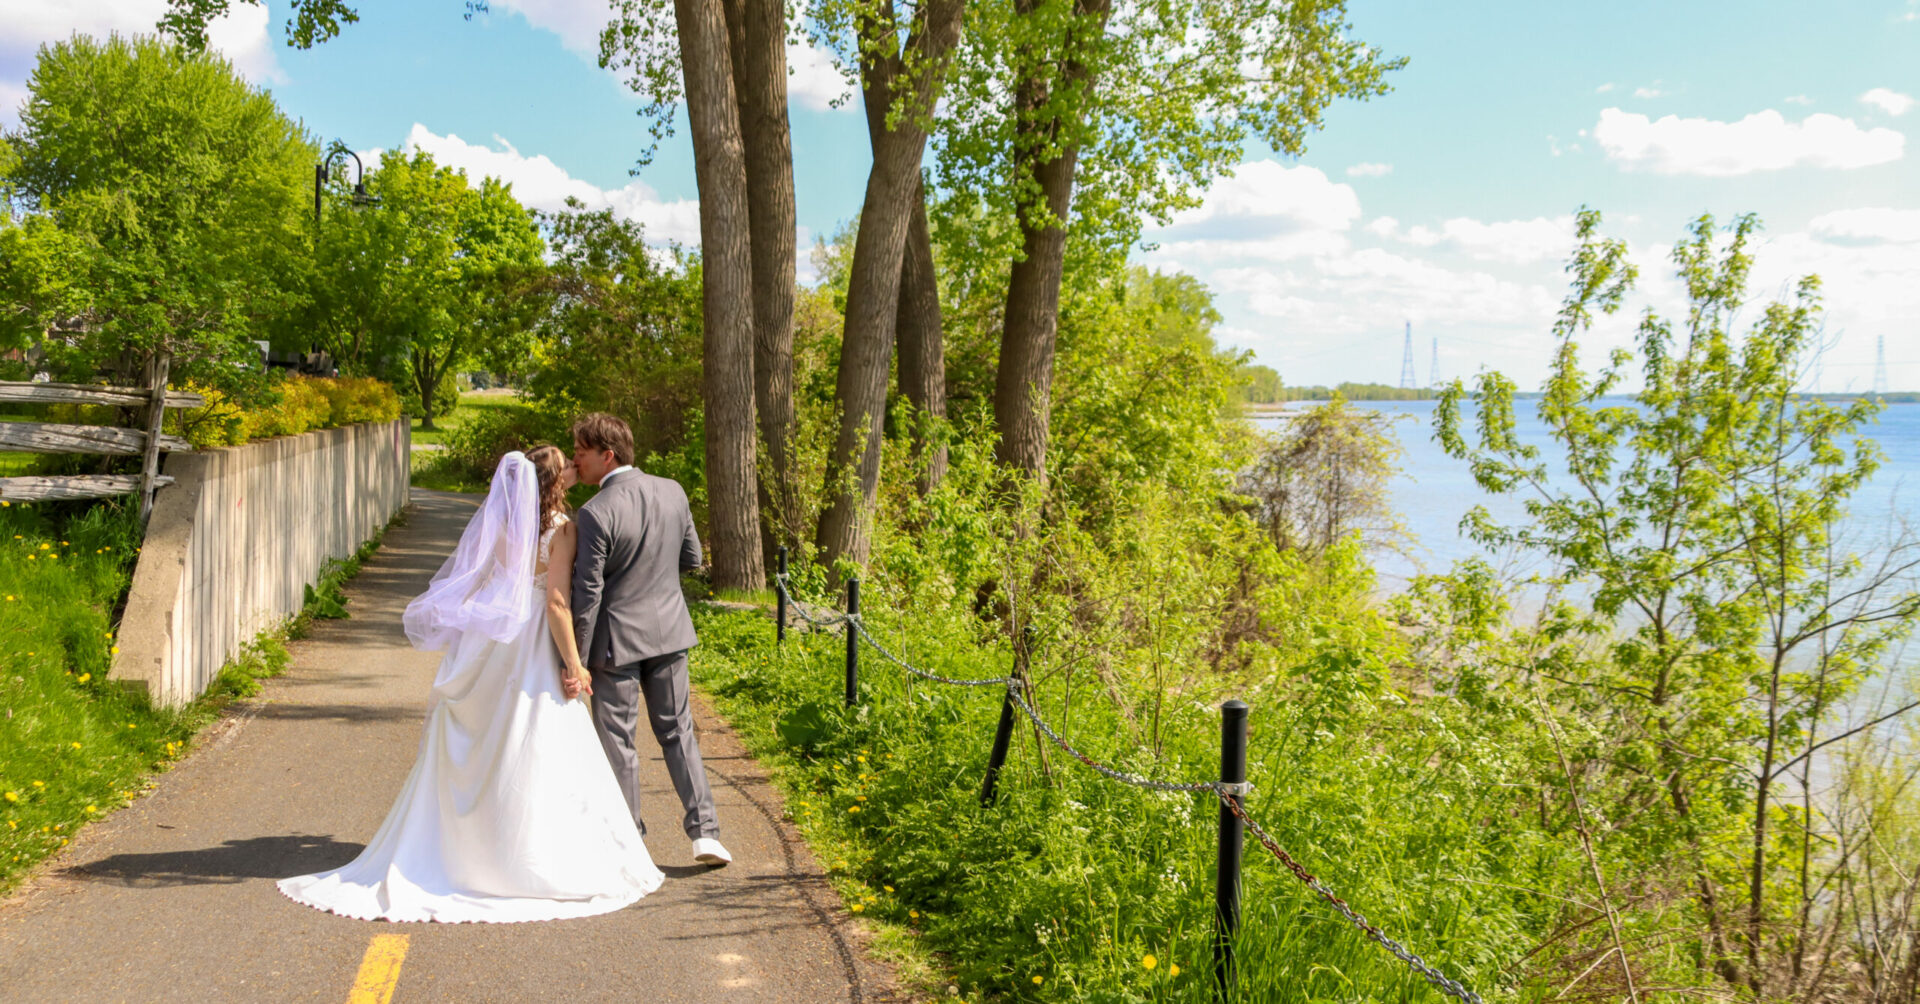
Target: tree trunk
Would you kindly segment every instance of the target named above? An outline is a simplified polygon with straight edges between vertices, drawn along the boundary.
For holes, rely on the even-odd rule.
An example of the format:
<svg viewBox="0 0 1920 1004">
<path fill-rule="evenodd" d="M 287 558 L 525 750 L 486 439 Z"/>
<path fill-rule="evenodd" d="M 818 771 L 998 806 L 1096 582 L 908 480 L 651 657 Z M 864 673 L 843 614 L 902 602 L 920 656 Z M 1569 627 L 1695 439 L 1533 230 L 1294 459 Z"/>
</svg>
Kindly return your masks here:
<svg viewBox="0 0 1920 1004">
<path fill-rule="evenodd" d="M 414 368 L 416 387 L 420 395 L 422 406 L 422 431 L 434 431 L 434 398 L 438 383 L 431 351 L 423 353 L 416 349 Z"/>
<path fill-rule="evenodd" d="M 714 586 L 754 591 L 764 584 L 755 471 L 754 338 L 746 166 L 724 13 L 720 0 L 675 0 L 674 6 L 700 202 L 704 323 L 703 342 L 706 460 Z"/>
<path fill-rule="evenodd" d="M 865 523 L 877 496 L 881 438 L 887 382 L 910 217 L 921 182 L 920 167 L 927 136 L 921 119 L 937 98 L 947 59 L 959 36 L 963 6 L 961 0 L 930 0 L 922 6 L 906 46 L 913 56 L 904 63 L 919 68 L 913 79 L 895 81 L 889 57 L 870 58 L 863 63 L 863 93 L 872 115 L 874 108 L 884 117 L 894 91 L 909 88 L 902 116 L 875 137 L 873 157 L 851 269 L 840 367 L 836 387 L 841 423 L 827 465 L 826 493 L 830 501 L 819 526 L 817 542 L 828 564 L 844 556 L 863 563 L 870 541 Z M 894 50 L 894 21 L 890 2 L 873 17 L 862 19 L 861 34 L 890 53 Z"/>
<path fill-rule="evenodd" d="M 942 420 L 946 415 L 943 322 L 926 209 L 924 180 L 914 188 L 900 278 L 896 322 L 900 390 L 913 407 L 918 424 L 911 432 L 919 493 L 924 496 L 939 485 L 947 468 L 947 448 L 943 440 L 928 440 L 926 419 Z M 885 130 L 893 77 L 899 66 L 899 60 L 877 60 L 868 69 L 862 92 L 870 92 L 873 98 L 865 102 L 871 144 L 877 149 Z"/>
<path fill-rule="evenodd" d="M 753 309 L 755 401 L 760 436 L 768 461 L 767 476 L 760 479 L 760 505 L 784 517 L 792 507 L 790 440 L 794 418 L 792 360 L 796 227 L 785 52 L 785 6 L 780 0 L 726 0 L 746 170 Z M 763 556 L 779 545 L 773 534 L 783 519 L 763 520 Z"/>
<path fill-rule="evenodd" d="M 995 419 L 999 434 L 996 459 L 1035 478 L 1045 480 L 1051 393 L 1066 235 L 1064 224 L 1069 213 L 1079 146 L 1057 141 L 1065 125 L 1045 116 L 1053 91 L 1042 67 L 1017 85 L 1015 103 L 1015 172 L 1023 190 L 1040 193 L 1039 204 L 1023 196 L 1016 213 L 1022 234 L 1022 257 L 1012 264 L 995 392 Z M 1076 0 L 1075 19 L 1082 22 L 1069 36 L 1068 55 L 1059 69 L 1063 89 L 1091 87 L 1091 69 L 1071 55 L 1075 39 L 1098 38 L 1111 11 L 1111 0 Z M 1022 16 L 1034 15 L 1040 0 L 1016 0 L 1016 11 Z"/>
</svg>

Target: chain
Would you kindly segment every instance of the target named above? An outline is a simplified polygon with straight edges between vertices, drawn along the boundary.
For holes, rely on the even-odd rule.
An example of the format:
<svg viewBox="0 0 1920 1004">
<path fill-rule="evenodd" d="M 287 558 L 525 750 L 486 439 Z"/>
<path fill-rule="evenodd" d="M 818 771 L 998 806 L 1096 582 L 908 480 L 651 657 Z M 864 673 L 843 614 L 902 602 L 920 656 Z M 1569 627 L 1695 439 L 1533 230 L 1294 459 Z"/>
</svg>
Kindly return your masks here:
<svg viewBox="0 0 1920 1004">
<path fill-rule="evenodd" d="M 884 657 L 909 673 L 934 682 L 967 687 L 992 686 L 1005 686 L 1011 682 L 1012 677 L 1001 677 L 978 679 L 959 679 L 942 676 L 914 666 L 901 659 L 875 638 L 867 629 L 863 617 L 854 615 L 848 618 L 860 635 L 864 639 Z"/>
<path fill-rule="evenodd" d="M 1446 976 L 1428 964 L 1420 957 L 1386 935 L 1334 893 L 1294 859 L 1254 820 L 1247 814 L 1238 799 L 1222 794 L 1221 801 L 1253 834 L 1257 840 L 1311 890 L 1322 897 L 1337 911 L 1371 939 L 1393 954 L 1438 990 L 1469 1004 L 1484 1004 L 1480 997 L 1460 983 Z"/>
<path fill-rule="evenodd" d="M 1460 983 L 1443 974 L 1369 922 L 1295 860 L 1244 809 L 1239 800 L 1253 790 L 1249 782 L 1230 783 L 1221 781 L 1181 782 L 1160 781 L 1108 767 L 1076 748 L 1047 724 L 1021 693 L 1024 683 L 1014 676 L 978 679 L 949 678 L 918 668 L 901 659 L 869 632 L 861 615 L 840 614 L 831 618 L 816 618 L 788 592 L 785 575 L 775 576 L 776 587 L 804 620 L 821 628 L 850 624 L 860 636 L 884 657 L 907 672 L 930 681 L 968 687 L 1004 685 L 1008 697 L 1056 747 L 1105 778 L 1139 788 L 1167 792 L 1211 792 L 1242 822 L 1261 844 L 1311 890 L 1326 900 L 1332 907 L 1369 938 L 1393 954 L 1436 989 L 1469 1004 L 1484 1004 L 1483 999 Z"/>
<path fill-rule="evenodd" d="M 1075 748 L 1049 726 L 1019 693 L 1021 684 L 1017 681 L 1009 681 L 1007 695 L 1034 723 L 1047 738 L 1063 751 L 1094 771 L 1114 781 L 1150 790 L 1172 792 L 1188 792 L 1209 791 L 1218 793 L 1224 783 L 1217 781 L 1193 782 L 1184 783 L 1159 781 L 1107 767 Z M 1250 790 L 1249 786 L 1235 785 L 1232 790 L 1241 793 Z"/>
<path fill-rule="evenodd" d="M 780 594 L 785 597 L 789 606 L 805 620 L 816 627 L 831 628 L 847 622 L 849 619 L 847 614 L 838 614 L 829 618 L 818 618 L 809 613 L 806 607 L 791 594 L 787 588 L 787 578 L 783 573 L 775 576 L 776 587 Z"/>
</svg>

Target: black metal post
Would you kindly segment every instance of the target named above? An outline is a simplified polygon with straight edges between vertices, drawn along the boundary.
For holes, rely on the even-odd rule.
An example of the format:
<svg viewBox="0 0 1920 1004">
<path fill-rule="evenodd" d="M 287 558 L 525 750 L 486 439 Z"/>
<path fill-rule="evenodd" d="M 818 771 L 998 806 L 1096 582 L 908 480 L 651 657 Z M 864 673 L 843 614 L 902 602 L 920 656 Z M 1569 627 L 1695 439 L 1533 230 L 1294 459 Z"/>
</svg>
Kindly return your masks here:
<svg viewBox="0 0 1920 1004">
<path fill-rule="evenodd" d="M 1217 993 L 1222 1001 L 1230 999 L 1235 979 L 1233 945 L 1241 914 L 1241 873 L 1244 825 L 1223 801 L 1220 807 L 1217 864 L 1216 925 L 1214 945 L 1214 970 Z M 1222 705 L 1221 780 L 1229 785 L 1245 782 L 1248 705 L 1236 698 Z M 1244 795 L 1231 795 L 1237 804 L 1244 804 Z"/>
<path fill-rule="evenodd" d="M 314 200 L 314 213 L 316 224 L 321 221 L 323 185 L 328 176 L 324 163 L 315 165 Z"/>
<path fill-rule="evenodd" d="M 786 577 L 788 570 L 788 550 L 784 545 L 778 548 L 776 590 L 777 597 L 776 634 L 776 643 L 783 643 L 786 637 L 787 615 Z"/>
<path fill-rule="evenodd" d="M 846 666 L 845 691 L 845 705 L 851 707 L 858 702 L 858 671 L 859 635 L 855 619 L 859 614 L 859 582 L 857 578 L 849 578 L 847 583 Z"/>
<path fill-rule="evenodd" d="M 1011 689 L 1011 685 L 1003 698 L 1003 704 L 980 797 L 982 806 L 992 805 L 997 800 L 997 778 L 1007 758 L 1014 721 L 1015 711 Z"/>
</svg>

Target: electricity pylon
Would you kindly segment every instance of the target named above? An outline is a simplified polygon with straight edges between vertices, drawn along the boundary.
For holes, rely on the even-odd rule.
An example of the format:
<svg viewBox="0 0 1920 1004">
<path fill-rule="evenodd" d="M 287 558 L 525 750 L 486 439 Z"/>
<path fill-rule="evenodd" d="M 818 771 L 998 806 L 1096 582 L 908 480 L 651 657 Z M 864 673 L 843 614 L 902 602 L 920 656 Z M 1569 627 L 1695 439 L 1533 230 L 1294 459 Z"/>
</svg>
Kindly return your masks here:
<svg viewBox="0 0 1920 1004">
<path fill-rule="evenodd" d="M 1414 368 L 1410 321 L 1407 321 L 1403 354 L 1403 364 L 1400 385 L 1401 389 L 1415 389 L 1417 380 Z"/>
<path fill-rule="evenodd" d="M 1436 389 L 1440 388 L 1441 380 L 1438 365 L 1438 356 L 1437 335 L 1431 340 L 1431 357 L 1429 375 L 1429 387 Z"/>
<path fill-rule="evenodd" d="M 1884 335 L 1877 337 L 1876 358 L 1873 381 L 1874 392 L 1875 396 L 1884 396 L 1888 389 L 1888 379 L 1885 352 Z"/>
</svg>

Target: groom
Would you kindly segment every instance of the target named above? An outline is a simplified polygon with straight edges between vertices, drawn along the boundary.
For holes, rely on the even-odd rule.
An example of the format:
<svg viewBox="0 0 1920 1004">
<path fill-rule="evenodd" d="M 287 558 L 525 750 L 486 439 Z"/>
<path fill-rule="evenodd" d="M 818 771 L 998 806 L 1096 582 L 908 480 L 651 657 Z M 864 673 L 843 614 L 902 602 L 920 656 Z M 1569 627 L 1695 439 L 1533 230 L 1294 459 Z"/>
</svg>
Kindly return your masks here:
<svg viewBox="0 0 1920 1004">
<path fill-rule="evenodd" d="M 594 725 L 641 833 L 635 732 L 641 700 L 684 810 L 683 829 L 692 841 L 695 860 L 718 868 L 732 859 L 718 839 L 719 829 L 690 712 L 687 651 L 697 640 L 680 585 L 680 573 L 700 566 L 701 550 L 684 489 L 674 481 L 642 473 L 632 467 L 633 439 L 627 423 L 607 414 L 589 414 L 573 424 L 573 461 L 580 481 L 601 488 L 573 517 L 579 539 L 571 583 L 575 629 L 591 678 Z M 568 697 L 576 696 L 569 680 Z"/>
</svg>

